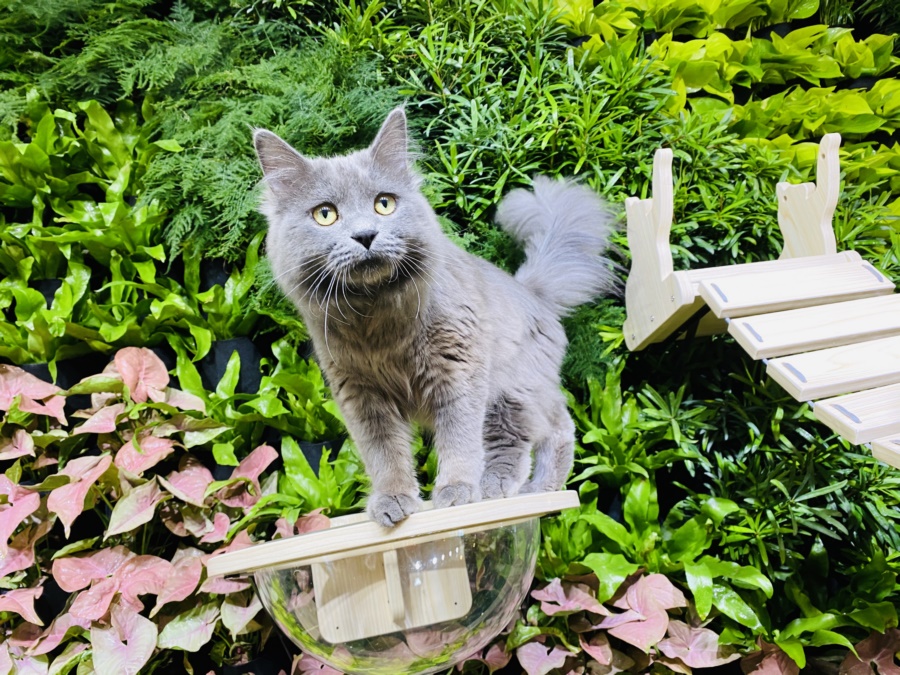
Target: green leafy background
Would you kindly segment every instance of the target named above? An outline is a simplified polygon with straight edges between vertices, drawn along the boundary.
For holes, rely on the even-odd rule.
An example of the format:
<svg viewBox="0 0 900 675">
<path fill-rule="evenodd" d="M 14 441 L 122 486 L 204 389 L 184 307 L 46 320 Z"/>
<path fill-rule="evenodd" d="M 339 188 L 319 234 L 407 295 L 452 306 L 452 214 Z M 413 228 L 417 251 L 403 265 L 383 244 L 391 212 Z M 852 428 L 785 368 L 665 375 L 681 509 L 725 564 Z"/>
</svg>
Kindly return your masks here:
<svg viewBox="0 0 900 675">
<path fill-rule="evenodd" d="M 188 446 L 212 466 L 234 466 L 259 444 L 276 437 L 284 462 L 272 472 L 279 488 L 231 521 L 230 536 L 243 529 L 265 539 L 274 521 L 322 508 L 330 515 L 358 509 L 366 485 L 350 442 L 314 472 L 296 442 L 341 439 L 343 424 L 309 351 L 303 326 L 276 290 L 262 250 L 264 223 L 256 208 L 257 167 L 250 140 L 251 127 L 270 128 L 309 154 L 334 154 L 364 146 L 392 106 L 405 103 L 430 198 L 447 232 L 462 246 L 510 270 L 522 254 L 490 220 L 500 196 L 539 173 L 579 177 L 619 208 L 626 196 L 648 197 L 653 153 L 661 145 L 673 148 L 676 189 L 672 249 L 677 269 L 774 259 L 781 250 L 774 199 L 776 182 L 810 180 L 820 136 L 840 132 L 843 190 L 834 223 L 839 249 L 855 249 L 895 280 L 900 269 L 900 91 L 897 5 L 891 0 L 608 0 L 434 0 L 313 2 L 306 0 L 9 0 L 0 11 L 0 356 L 7 364 L 44 364 L 57 381 L 73 358 L 110 357 L 122 347 L 152 347 L 167 355 L 180 387 L 206 402 L 208 418 L 223 429 Z M 571 342 L 563 378 L 580 437 L 571 487 L 581 494 L 582 509 L 544 520 L 538 582 L 593 573 L 603 602 L 635 571 L 664 574 L 691 598 L 693 611 L 745 655 L 767 640 L 811 672 L 843 659 L 849 645 L 897 626 L 900 479 L 897 473 L 831 434 L 725 337 L 661 344 L 632 355 L 623 347 L 623 299 L 607 298 L 582 308 L 565 323 Z M 253 366 L 232 355 L 219 382 L 201 375 L 215 342 L 251 337 L 262 358 L 259 384 L 249 391 L 237 385 Z M 570 623 L 529 603 L 507 647 L 544 634 L 550 644 L 578 645 Z M 261 632 L 238 637 L 218 629 L 200 667 L 246 662 L 263 649 Z M 138 553 L 159 555 L 175 544 L 151 521 L 121 540 Z M 12 407 L 0 432 L 50 433 L 47 423 Z M 8 479 L 40 484 L 48 470 L 22 460 L 2 463 Z M 186 663 L 189 656 L 159 648 L 147 668 Z M 40 567 L 0 581 L 4 588 L 26 588 L 41 575 Z M 418 441 L 423 483 L 433 477 L 434 453 Z M 91 452 L 90 444 L 65 441 L 61 460 Z M 624 279 L 628 265 L 627 240 L 617 237 Z M 0 611 L 0 625 L 12 629 L 20 617 Z M 41 542 L 47 555 L 66 542 Z"/>
</svg>

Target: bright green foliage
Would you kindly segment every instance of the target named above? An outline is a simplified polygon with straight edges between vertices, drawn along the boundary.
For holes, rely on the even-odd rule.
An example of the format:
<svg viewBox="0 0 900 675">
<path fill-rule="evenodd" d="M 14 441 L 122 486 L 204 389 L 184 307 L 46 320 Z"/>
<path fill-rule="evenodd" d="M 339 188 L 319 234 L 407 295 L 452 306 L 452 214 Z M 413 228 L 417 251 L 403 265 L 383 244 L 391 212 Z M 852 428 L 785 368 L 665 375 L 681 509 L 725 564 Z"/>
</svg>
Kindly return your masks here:
<svg viewBox="0 0 900 675">
<path fill-rule="evenodd" d="M 626 196 L 648 197 L 653 152 L 664 144 L 675 151 L 675 219 L 671 239 L 676 269 L 777 258 L 781 247 L 774 196 L 777 182 L 811 179 L 820 134 L 839 130 L 847 139 L 842 158 L 845 186 L 834 222 L 839 248 L 854 248 L 892 277 L 900 271 L 900 146 L 872 142 L 892 138 L 899 126 L 895 42 L 889 35 L 862 36 L 825 20 L 817 0 L 572 0 L 420 0 L 324 3 L 305 0 L 191 0 L 172 4 L 147 0 L 11 1 L 0 18 L 0 269 L 0 357 L 16 362 L 57 361 L 89 351 L 168 343 L 177 358 L 173 373 L 204 410 L 178 411 L 166 401 L 126 401 L 121 381 L 98 375 L 69 393 L 109 395 L 127 411 L 96 444 L 119 449 L 134 431 L 173 439 L 217 471 L 198 507 L 169 492 L 159 504 L 172 531 L 151 520 L 111 536 L 137 552 L 173 557 L 178 536 L 207 552 L 215 548 L 199 540 L 217 514 L 227 514 L 229 537 L 272 536 L 272 522 L 322 508 L 330 515 L 358 508 L 366 478 L 318 366 L 306 359 L 305 328 L 278 291 L 264 257 L 263 221 L 257 213 L 251 127 L 269 127 L 307 154 L 338 154 L 368 144 L 387 110 L 405 100 L 428 194 L 448 230 L 464 247 L 512 270 L 522 254 L 490 221 L 499 197 L 538 174 L 576 176 L 607 197 L 617 215 Z M 640 575 L 663 574 L 687 597 L 688 610 L 745 654 L 765 639 L 801 665 L 820 657 L 838 661 L 867 634 L 897 626 L 900 481 L 895 472 L 832 436 L 725 337 L 674 341 L 630 355 L 623 346 L 621 297 L 579 308 L 565 323 L 572 342 L 563 372 L 579 441 L 571 486 L 580 493 L 582 507 L 544 521 L 540 580 L 576 575 L 599 601 L 610 603 Z M 258 653 L 260 631 L 234 635 L 218 619 L 251 601 L 249 590 L 220 597 L 198 590 L 170 609 L 178 622 L 204 619 L 212 664 L 235 664 Z M 582 639 L 607 632 L 584 633 L 575 616 L 549 616 L 533 601 L 504 644 L 569 648 L 581 667 L 588 658 Z M 63 463 L 88 451 L 87 437 L 60 432 L 12 403 L 0 427 L 0 453 L 23 434 Z M 219 382 L 205 389 L 198 364 L 217 339 L 252 336 L 263 355 L 258 391 L 237 389 L 249 364 L 233 353 Z M 231 473 L 265 442 L 279 449 L 283 463 L 268 470 L 251 505 L 232 506 L 228 494 L 257 490 L 252 478 Z M 52 464 L 37 468 L 25 454 L 5 468 L 9 481 L 33 480 L 48 490 L 62 486 Z M 169 628 L 147 668 L 180 667 L 198 656 L 172 652 L 178 637 Z M 85 508 L 121 500 L 113 470 L 89 490 Z M 436 455 L 425 437 L 415 442 L 425 492 L 436 473 Z M 236 262 L 218 285 L 204 282 L 202 261 L 218 255 Z M 131 486 L 151 493 L 174 466 L 163 462 Z M 86 554 L 100 544 L 53 538 L 59 557 Z M 1 582 L 17 590 L 38 582 L 33 567 Z M 320 463 L 310 462 L 301 444 L 330 440 Z M 624 278 L 628 244 L 622 231 L 616 237 Z M 843 13 L 876 11 L 876 0 L 864 0 Z M 60 280 L 48 308 L 41 283 Z M 176 536 L 179 515 L 195 532 Z M 487 672 L 473 660 L 464 672 Z M 854 79 L 882 78 L 862 88 Z M 806 23 L 775 30 L 780 21 Z M 110 512 L 97 509 L 105 529 Z"/>
</svg>

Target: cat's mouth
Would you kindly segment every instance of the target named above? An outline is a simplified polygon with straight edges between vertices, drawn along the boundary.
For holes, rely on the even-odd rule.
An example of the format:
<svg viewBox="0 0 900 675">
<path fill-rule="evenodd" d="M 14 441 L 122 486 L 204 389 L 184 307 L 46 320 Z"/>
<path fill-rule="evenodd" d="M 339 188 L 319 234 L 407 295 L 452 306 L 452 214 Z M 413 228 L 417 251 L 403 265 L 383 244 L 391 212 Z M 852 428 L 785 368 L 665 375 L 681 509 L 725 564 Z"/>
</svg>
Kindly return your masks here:
<svg viewBox="0 0 900 675">
<path fill-rule="evenodd" d="M 363 289 L 383 288 L 407 281 L 409 276 L 404 266 L 388 257 L 371 254 L 353 264 L 348 276 L 351 287 Z"/>
</svg>

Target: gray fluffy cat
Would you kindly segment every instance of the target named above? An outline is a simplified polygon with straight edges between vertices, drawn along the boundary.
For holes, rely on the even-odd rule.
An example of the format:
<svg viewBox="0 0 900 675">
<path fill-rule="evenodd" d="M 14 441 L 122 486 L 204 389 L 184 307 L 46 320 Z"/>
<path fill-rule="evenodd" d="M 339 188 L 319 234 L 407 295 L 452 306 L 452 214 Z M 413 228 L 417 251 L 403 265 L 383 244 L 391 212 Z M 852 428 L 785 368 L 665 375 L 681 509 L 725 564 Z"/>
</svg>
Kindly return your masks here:
<svg viewBox="0 0 900 675">
<path fill-rule="evenodd" d="M 559 319 L 569 309 L 612 287 L 612 268 L 602 256 L 610 230 L 610 218 L 600 198 L 584 186 L 537 177 L 532 191 L 514 190 L 498 205 L 497 222 L 525 246 L 527 258 L 514 277 L 457 247 L 442 232 L 432 208 L 419 191 L 420 180 L 411 165 L 404 110 L 392 110 L 370 148 L 335 158 L 305 158 L 271 132 L 258 129 L 253 139 L 266 180 L 262 208 L 270 224 L 266 249 L 279 284 L 298 308 L 311 334 L 314 348 L 373 484 L 367 507 L 370 517 L 385 526 L 394 525 L 419 509 L 420 499 L 411 446 L 411 422 L 418 421 L 432 430 L 439 463 L 433 494 L 434 506 L 444 507 L 529 492 L 561 489 L 573 463 L 574 429 L 558 379 L 567 341 Z"/>
</svg>

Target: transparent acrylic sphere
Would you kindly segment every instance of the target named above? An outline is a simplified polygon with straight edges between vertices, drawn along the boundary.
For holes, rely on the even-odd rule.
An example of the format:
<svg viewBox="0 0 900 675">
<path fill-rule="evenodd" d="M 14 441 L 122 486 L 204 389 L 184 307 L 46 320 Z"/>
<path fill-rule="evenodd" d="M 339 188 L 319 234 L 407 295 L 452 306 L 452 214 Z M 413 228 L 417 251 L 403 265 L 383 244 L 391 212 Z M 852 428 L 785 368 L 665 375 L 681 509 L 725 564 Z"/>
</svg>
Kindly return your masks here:
<svg viewBox="0 0 900 675">
<path fill-rule="evenodd" d="M 345 558 L 279 569 L 266 568 L 253 573 L 259 597 L 279 628 L 299 647 L 329 665 L 347 674 L 374 675 L 428 674 L 443 670 L 481 650 L 510 623 L 531 585 L 539 542 L 539 518 L 532 518 L 521 522 L 472 533 L 459 532 L 397 548 L 392 568 L 406 603 L 398 615 L 406 617 L 399 622 L 414 626 L 397 628 L 387 603 L 379 602 L 374 583 L 367 598 L 344 594 L 337 615 L 352 619 L 371 610 L 376 615 L 368 623 L 380 634 L 341 640 L 341 629 L 365 633 L 363 628 L 349 626 L 316 603 L 326 604 L 329 584 L 339 583 L 348 569 L 362 571 L 387 564 L 379 556 L 394 556 L 393 552 L 364 552 L 349 561 Z M 422 623 L 435 614 L 444 618 L 432 623 Z"/>
</svg>

